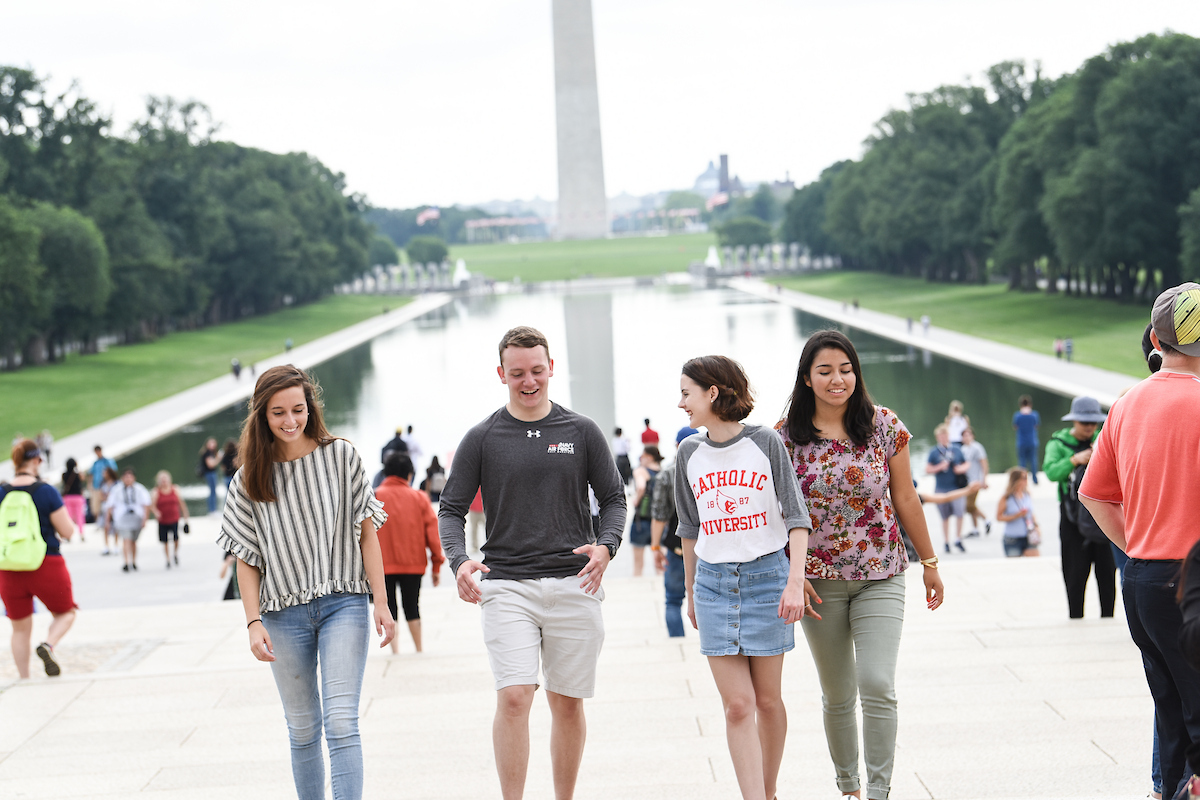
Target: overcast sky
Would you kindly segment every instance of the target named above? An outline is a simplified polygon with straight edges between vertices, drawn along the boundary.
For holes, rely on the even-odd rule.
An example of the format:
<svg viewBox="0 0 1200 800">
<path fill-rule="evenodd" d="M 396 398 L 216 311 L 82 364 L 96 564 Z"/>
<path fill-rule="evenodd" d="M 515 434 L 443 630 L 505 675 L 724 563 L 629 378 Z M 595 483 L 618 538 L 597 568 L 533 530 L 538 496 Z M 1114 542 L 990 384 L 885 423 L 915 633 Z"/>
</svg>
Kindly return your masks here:
<svg viewBox="0 0 1200 800">
<path fill-rule="evenodd" d="M 138 0 L 6 1 L 0 31 L 0 63 L 31 68 L 60 88 L 75 79 L 124 132 L 151 94 L 203 101 L 222 125 L 219 137 L 272 151 L 307 151 L 346 176 L 350 187 L 384 208 L 556 196 L 554 109 L 550 0 L 344 0 L 340 2 L 209 0 L 202 4 Z M 711 159 L 728 152 L 732 170 L 746 180 L 791 178 L 805 184 L 833 161 L 858 157 L 875 121 L 911 93 L 980 76 L 989 65 L 1008 59 L 1040 60 L 1051 76 L 1069 72 L 1111 43 L 1169 29 L 1200 36 L 1200 2 L 1190 0 L 593 0 L 605 171 L 609 195 L 689 187 Z"/>
</svg>

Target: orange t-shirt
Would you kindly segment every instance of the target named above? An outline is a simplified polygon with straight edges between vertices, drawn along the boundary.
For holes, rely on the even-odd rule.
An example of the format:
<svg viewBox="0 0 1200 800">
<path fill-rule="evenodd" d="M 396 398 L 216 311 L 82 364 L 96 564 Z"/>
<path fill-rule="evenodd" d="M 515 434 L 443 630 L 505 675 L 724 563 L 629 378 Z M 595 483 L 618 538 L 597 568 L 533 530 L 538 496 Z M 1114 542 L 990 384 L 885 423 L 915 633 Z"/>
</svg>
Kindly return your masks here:
<svg viewBox="0 0 1200 800">
<path fill-rule="evenodd" d="M 428 563 L 426 551 L 432 553 L 433 571 L 437 571 L 445 560 L 439 538 L 437 519 L 426 493 L 411 488 L 405 479 L 388 476 L 375 491 L 376 498 L 383 503 L 388 519 L 379 529 L 378 534 L 385 574 L 424 574 Z"/>
<path fill-rule="evenodd" d="M 1100 434 L 1080 488 L 1080 494 L 1095 500 L 1122 504 L 1125 518 L 1126 552 L 1130 557 L 1153 560 L 1183 560 L 1200 537 L 1196 519 L 1195 487 L 1200 485 L 1200 425 L 1196 421 L 1196 409 L 1200 407 L 1200 379 L 1190 375 L 1161 371 L 1140 382 L 1114 405 Z"/>
</svg>

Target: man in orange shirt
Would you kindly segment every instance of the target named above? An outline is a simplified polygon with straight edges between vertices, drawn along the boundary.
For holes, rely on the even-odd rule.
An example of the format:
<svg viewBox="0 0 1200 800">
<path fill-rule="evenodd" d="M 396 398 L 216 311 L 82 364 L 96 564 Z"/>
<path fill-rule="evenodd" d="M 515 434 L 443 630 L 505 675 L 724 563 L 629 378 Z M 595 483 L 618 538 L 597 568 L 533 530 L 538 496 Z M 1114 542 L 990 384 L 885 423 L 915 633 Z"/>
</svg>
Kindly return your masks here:
<svg viewBox="0 0 1200 800">
<path fill-rule="evenodd" d="M 374 494 L 383 504 L 388 516 L 387 522 L 378 529 L 378 536 L 383 560 L 388 604 L 394 619 L 398 619 L 397 590 L 399 585 L 401 605 L 417 652 L 422 652 L 421 624 L 418 601 L 422 578 L 428 564 L 427 551 L 432 557 L 432 584 L 436 587 L 440 582 L 440 568 L 445 559 L 442 552 L 436 515 L 426 494 L 411 487 L 414 468 L 410 457 L 404 452 L 390 452 L 383 466 L 384 479 Z M 393 654 L 399 651 L 394 638 L 391 644 Z"/>
<path fill-rule="evenodd" d="M 1162 352 L 1162 369 L 1134 387 L 1113 406 L 1095 448 L 1078 494 L 1106 535 L 1129 556 L 1124 572 L 1122 592 L 1130 634 L 1142 653 L 1144 669 L 1155 706 L 1164 797 L 1174 797 L 1182 783 L 1200 768 L 1200 673 L 1189 667 L 1178 643 L 1183 618 L 1176 602 L 1176 583 L 1181 564 L 1200 536 L 1196 523 L 1195 487 L 1200 484 L 1200 426 L 1195 423 L 1196 408 L 1200 408 L 1200 284 L 1186 283 L 1163 292 L 1153 306 L 1151 342 Z"/>
</svg>

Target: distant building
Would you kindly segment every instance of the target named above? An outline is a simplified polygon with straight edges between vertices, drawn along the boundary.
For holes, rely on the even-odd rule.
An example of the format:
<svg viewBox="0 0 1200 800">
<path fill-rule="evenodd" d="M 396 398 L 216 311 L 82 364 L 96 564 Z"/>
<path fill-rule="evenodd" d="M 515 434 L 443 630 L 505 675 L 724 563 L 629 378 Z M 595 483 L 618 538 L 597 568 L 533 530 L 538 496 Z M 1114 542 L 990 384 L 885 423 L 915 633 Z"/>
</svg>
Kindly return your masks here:
<svg viewBox="0 0 1200 800">
<path fill-rule="evenodd" d="M 720 192 L 720 173 L 713 161 L 709 160 L 707 169 L 702 174 L 697 177 L 693 187 L 693 192 L 707 199 Z"/>
</svg>

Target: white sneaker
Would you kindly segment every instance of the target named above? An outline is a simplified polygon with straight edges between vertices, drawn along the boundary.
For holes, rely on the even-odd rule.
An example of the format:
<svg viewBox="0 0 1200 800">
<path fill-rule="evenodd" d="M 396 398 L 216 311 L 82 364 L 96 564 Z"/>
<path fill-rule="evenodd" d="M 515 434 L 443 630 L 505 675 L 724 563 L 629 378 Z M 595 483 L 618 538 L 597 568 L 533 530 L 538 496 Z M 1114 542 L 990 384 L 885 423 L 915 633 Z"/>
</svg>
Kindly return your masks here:
<svg viewBox="0 0 1200 800">
<path fill-rule="evenodd" d="M 103 556 L 107 556 L 110 555 L 110 550 L 107 548 L 103 548 L 100 554 Z"/>
</svg>

